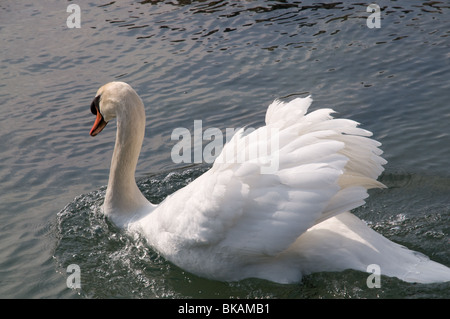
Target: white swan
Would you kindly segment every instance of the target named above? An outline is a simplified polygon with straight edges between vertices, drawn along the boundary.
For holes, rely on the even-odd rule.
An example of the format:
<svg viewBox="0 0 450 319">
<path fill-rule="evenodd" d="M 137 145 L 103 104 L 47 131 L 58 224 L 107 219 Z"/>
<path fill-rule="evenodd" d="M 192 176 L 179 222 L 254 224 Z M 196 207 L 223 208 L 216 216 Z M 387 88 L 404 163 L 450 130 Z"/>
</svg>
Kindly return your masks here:
<svg viewBox="0 0 450 319">
<path fill-rule="evenodd" d="M 96 116 L 96 121 L 89 134 L 96 136 L 112 118 L 117 118 L 117 134 L 103 211 L 115 224 L 128 230 L 141 232 L 151 245 L 170 261 L 182 268 L 197 275 L 218 280 L 233 281 L 251 277 L 261 278 L 281 283 L 297 282 L 306 274 L 323 271 L 341 271 L 347 269 L 366 271 L 369 264 L 379 265 L 382 275 L 393 276 L 409 282 L 437 282 L 450 281 L 450 269 L 429 259 L 425 256 L 390 241 L 371 229 L 362 221 L 348 211 L 363 204 L 369 188 L 384 186 L 375 180 L 383 170 L 384 159 L 380 157 L 379 143 L 369 138 L 370 132 L 357 127 L 358 123 L 345 119 L 332 119 L 332 109 L 322 109 L 306 114 L 312 98 L 298 98 L 288 103 L 276 101 L 269 106 L 266 116 L 266 125 L 249 134 L 239 131 L 223 149 L 211 169 L 188 185 L 169 196 L 159 205 L 150 204 L 139 190 L 135 181 L 135 171 L 145 132 L 145 115 L 143 103 L 137 94 L 127 83 L 112 82 L 100 87 L 90 109 Z M 277 147 L 264 156 L 237 162 L 237 157 L 256 145 L 276 138 Z M 261 169 L 276 157 L 279 169 L 269 174 L 261 174 Z M 253 138 L 266 135 L 266 141 Z"/>
</svg>

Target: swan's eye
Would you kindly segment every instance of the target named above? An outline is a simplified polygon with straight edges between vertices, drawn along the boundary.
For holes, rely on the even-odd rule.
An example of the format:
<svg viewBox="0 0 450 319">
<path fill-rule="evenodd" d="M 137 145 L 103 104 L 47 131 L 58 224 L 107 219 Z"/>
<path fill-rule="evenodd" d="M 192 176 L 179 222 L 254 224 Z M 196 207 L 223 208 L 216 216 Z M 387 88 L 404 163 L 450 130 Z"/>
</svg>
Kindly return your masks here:
<svg viewBox="0 0 450 319">
<path fill-rule="evenodd" d="M 100 98 L 101 96 L 99 95 L 95 97 L 90 106 L 90 111 L 91 109 L 92 114 L 97 115 L 97 110 L 99 110 L 99 104 Z"/>
</svg>

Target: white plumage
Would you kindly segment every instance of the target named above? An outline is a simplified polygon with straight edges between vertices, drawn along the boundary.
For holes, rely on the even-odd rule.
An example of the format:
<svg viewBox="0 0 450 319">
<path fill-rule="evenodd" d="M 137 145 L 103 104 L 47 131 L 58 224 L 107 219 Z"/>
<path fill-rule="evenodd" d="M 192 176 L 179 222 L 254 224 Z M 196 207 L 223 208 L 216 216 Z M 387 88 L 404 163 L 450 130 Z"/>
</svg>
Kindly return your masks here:
<svg viewBox="0 0 450 319">
<path fill-rule="evenodd" d="M 238 131 L 218 156 L 211 169 L 188 185 L 169 196 L 160 205 L 153 205 L 146 200 L 136 186 L 134 175 L 145 128 L 145 119 L 142 102 L 130 86 L 122 82 L 112 82 L 99 89 L 97 103 L 92 111 L 97 114 L 96 124 L 91 131 L 92 136 L 98 134 L 110 119 L 117 117 L 118 128 L 108 187 L 103 210 L 119 226 L 142 233 L 151 245 L 169 260 L 184 269 L 200 276 L 219 280 L 232 281 L 250 277 L 256 277 L 283 283 L 299 281 L 303 275 L 321 271 L 340 271 L 346 269 L 366 270 L 369 264 L 379 264 L 382 274 L 414 282 L 450 281 L 450 269 L 388 240 L 368 227 L 349 211 L 363 204 L 369 188 L 384 186 L 376 180 L 383 169 L 384 160 L 381 156 L 380 143 L 370 138 L 371 133 L 358 127 L 358 123 L 345 119 L 333 119 L 331 109 L 322 109 L 306 114 L 312 98 L 298 98 L 288 103 L 276 101 L 269 106 L 266 115 L 266 125 L 252 132 Z"/>
</svg>

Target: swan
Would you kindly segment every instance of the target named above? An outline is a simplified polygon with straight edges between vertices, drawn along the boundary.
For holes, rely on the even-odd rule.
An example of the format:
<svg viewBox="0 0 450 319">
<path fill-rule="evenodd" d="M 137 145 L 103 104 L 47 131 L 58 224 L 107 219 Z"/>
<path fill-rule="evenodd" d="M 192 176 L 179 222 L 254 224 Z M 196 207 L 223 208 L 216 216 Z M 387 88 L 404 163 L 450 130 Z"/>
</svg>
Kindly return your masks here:
<svg viewBox="0 0 450 319">
<path fill-rule="evenodd" d="M 105 215 L 120 228 L 143 235 L 150 246 L 175 265 L 198 276 L 221 281 L 235 281 L 247 278 L 259 278 L 279 283 L 293 283 L 301 281 L 303 276 L 317 272 L 351 269 L 368 272 L 368 265 L 377 265 L 382 275 L 399 278 L 404 281 L 425 283 L 450 281 L 450 268 L 431 260 L 423 254 L 410 250 L 389 240 L 373 230 L 349 211 L 363 204 L 368 189 L 384 187 L 377 179 L 386 163 L 379 148 L 380 143 L 370 138 L 373 133 L 358 127 L 360 123 L 347 119 L 332 118 L 332 109 L 322 109 L 306 113 L 312 101 L 311 97 L 297 98 L 287 103 L 276 100 L 268 107 L 265 119 L 265 125 L 249 133 L 241 129 L 225 145 L 210 169 L 185 187 L 168 196 L 158 205 L 150 203 L 137 188 L 135 172 L 144 137 L 145 125 L 145 112 L 142 100 L 131 86 L 123 82 L 110 82 L 99 89 L 90 107 L 96 119 L 90 133 L 91 137 L 98 135 L 111 120 L 116 119 L 117 130 L 108 183 L 102 210 Z M 252 148 L 271 140 L 277 140 L 276 147 L 262 155 L 238 161 L 237 157 Z M 276 158 L 278 162 L 277 170 L 268 173 L 261 170 Z"/>
</svg>

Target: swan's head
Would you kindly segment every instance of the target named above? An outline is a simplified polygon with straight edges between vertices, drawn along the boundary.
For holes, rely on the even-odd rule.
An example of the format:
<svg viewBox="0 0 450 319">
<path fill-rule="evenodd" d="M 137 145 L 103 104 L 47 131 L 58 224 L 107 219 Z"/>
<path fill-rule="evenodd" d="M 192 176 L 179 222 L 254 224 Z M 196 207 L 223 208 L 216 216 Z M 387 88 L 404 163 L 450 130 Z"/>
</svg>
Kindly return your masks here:
<svg viewBox="0 0 450 319">
<path fill-rule="evenodd" d="M 142 102 L 137 94 L 131 86 L 124 82 L 111 82 L 101 87 L 97 92 L 95 97 L 90 107 L 91 111 L 96 117 L 95 122 L 90 132 L 90 136 L 95 136 L 100 133 L 110 120 L 120 116 L 126 116 L 135 105 L 142 105 Z"/>
</svg>

